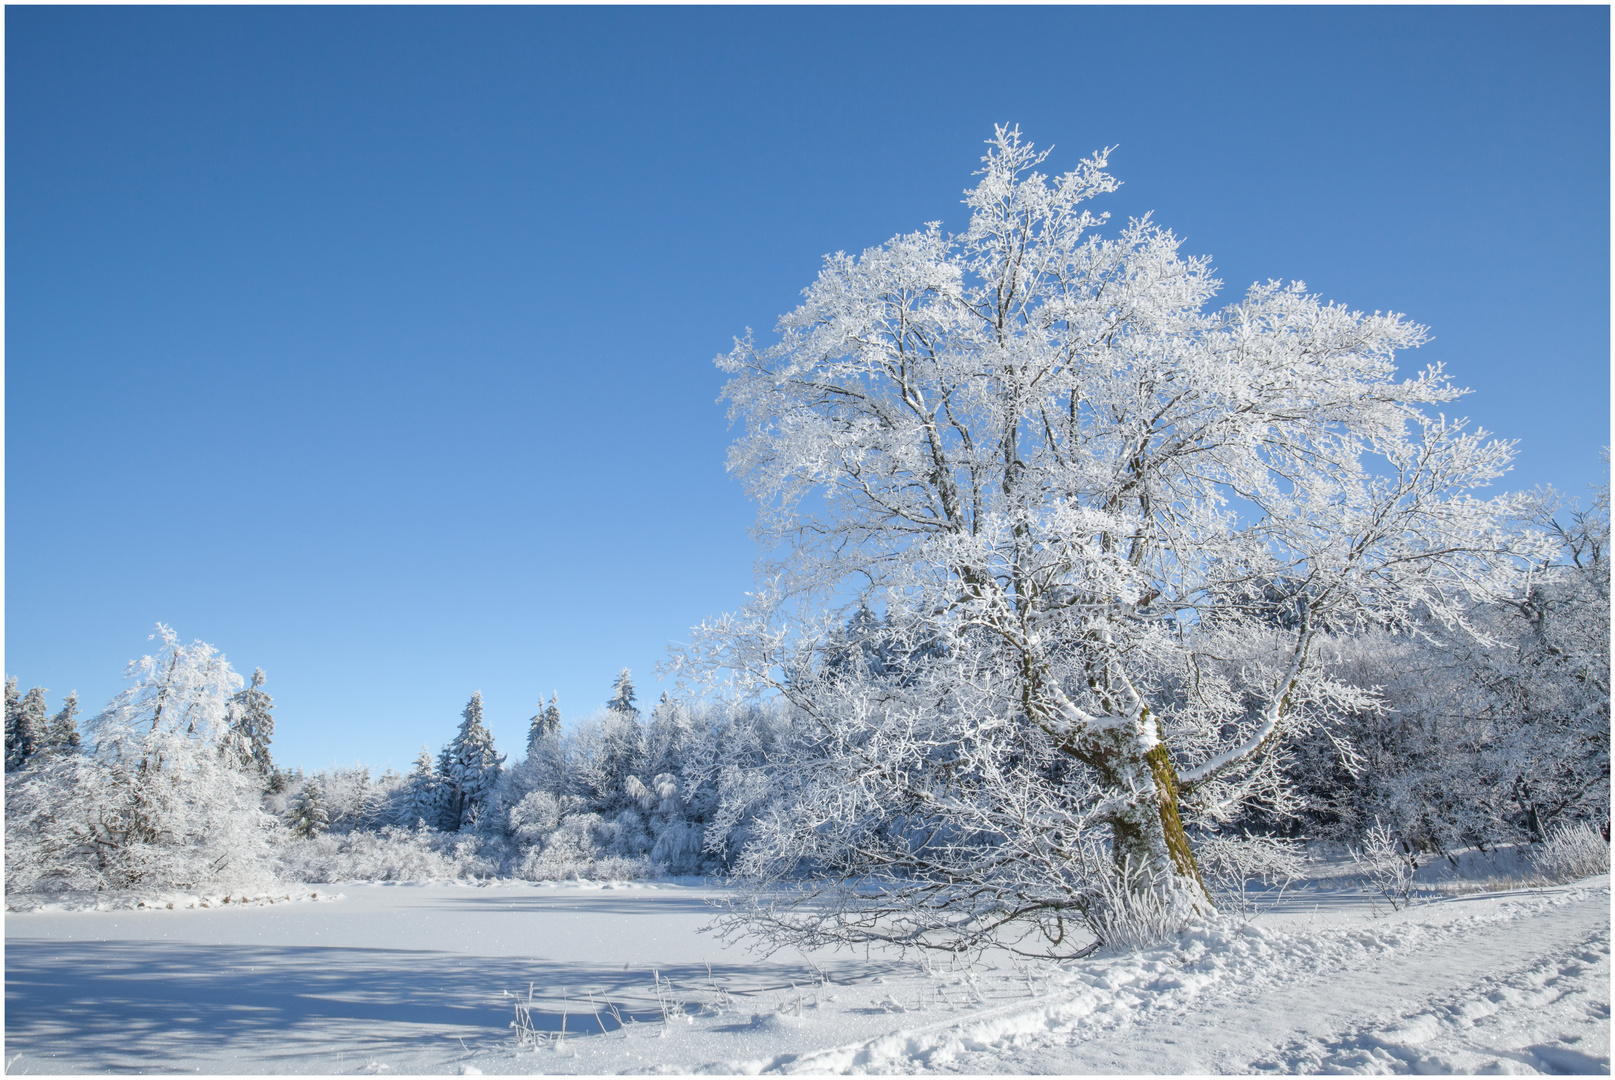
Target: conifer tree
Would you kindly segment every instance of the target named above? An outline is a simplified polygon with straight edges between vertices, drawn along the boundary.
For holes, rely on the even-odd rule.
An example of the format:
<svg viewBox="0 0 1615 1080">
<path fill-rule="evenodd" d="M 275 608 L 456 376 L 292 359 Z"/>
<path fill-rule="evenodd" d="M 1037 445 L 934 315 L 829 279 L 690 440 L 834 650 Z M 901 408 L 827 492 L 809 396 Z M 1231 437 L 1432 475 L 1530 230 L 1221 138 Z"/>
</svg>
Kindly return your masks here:
<svg viewBox="0 0 1615 1080">
<path fill-rule="evenodd" d="M 5 686 L 5 770 L 10 771 L 14 768 L 13 762 L 20 739 L 18 720 L 20 713 L 21 697 L 18 687 L 18 682 L 16 676 L 7 676 Z"/>
<path fill-rule="evenodd" d="M 69 693 L 61 709 L 51 720 L 48 727 L 47 744 L 51 749 L 61 752 L 73 752 L 79 749 L 81 741 L 75 718 L 78 712 L 78 701 L 76 691 Z"/>
<path fill-rule="evenodd" d="M 306 781 L 296 801 L 289 823 L 292 834 L 300 838 L 311 838 L 325 832 L 329 826 L 329 814 L 324 806 L 318 782 L 311 778 Z"/>
<path fill-rule="evenodd" d="M 46 692 L 43 687 L 35 687 L 13 705 L 12 701 L 15 691 L 14 683 L 8 683 L 7 722 L 6 771 L 13 771 L 20 768 L 44 746 L 48 732 L 48 715 L 44 696 Z"/>
<path fill-rule="evenodd" d="M 429 749 L 423 746 L 416 760 L 412 771 L 406 782 L 406 793 L 399 823 L 407 827 L 414 827 L 423 822 L 429 827 L 438 828 L 442 826 L 443 788 L 440 771 L 435 765 Z"/>
<path fill-rule="evenodd" d="M 254 672 L 249 686 L 232 696 L 229 740 L 243 766 L 250 767 L 267 778 L 273 775 L 274 768 L 269 749 L 274 730 L 273 699 L 261 689 L 265 681 L 265 673 L 258 667 Z"/>
<path fill-rule="evenodd" d="M 463 712 L 460 730 L 444 752 L 442 773 L 448 790 L 447 827 L 455 831 L 477 820 L 495 788 L 504 759 L 495 753 L 492 736 L 483 723 L 482 695 L 476 691 Z"/>
<path fill-rule="evenodd" d="M 598 747 L 585 767 L 585 777 L 596 813 L 613 814 L 640 801 L 635 793 L 645 789 L 643 774 L 647 763 L 645 732 L 635 701 L 635 692 L 628 669 L 624 667 L 615 681 L 613 697 L 607 703 L 608 713 L 600 723 Z"/>
<path fill-rule="evenodd" d="M 541 701 L 539 705 L 539 711 L 531 718 L 527 746 L 527 753 L 529 757 L 533 756 L 540 744 L 548 737 L 558 733 L 560 722 L 560 716 L 556 701 L 556 695 L 552 693 L 549 705 L 546 709 Z"/>
<path fill-rule="evenodd" d="M 638 718 L 639 712 L 635 703 L 635 689 L 631 680 L 630 670 L 626 667 L 621 670 L 614 684 L 613 696 L 607 703 L 607 708 L 613 712 L 629 713 Z"/>
</svg>

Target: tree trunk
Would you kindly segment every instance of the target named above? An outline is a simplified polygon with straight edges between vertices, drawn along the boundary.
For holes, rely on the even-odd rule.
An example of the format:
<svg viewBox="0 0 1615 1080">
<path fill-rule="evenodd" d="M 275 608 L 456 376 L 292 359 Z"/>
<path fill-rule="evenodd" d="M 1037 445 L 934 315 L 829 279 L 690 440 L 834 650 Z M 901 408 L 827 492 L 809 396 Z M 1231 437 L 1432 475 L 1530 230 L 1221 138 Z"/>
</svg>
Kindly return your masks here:
<svg viewBox="0 0 1615 1080">
<path fill-rule="evenodd" d="M 1110 731 L 1096 741 L 1099 745 L 1074 755 L 1094 766 L 1103 784 L 1124 804 L 1111 816 L 1112 850 L 1119 871 L 1127 875 L 1138 890 L 1152 889 L 1166 894 L 1171 901 L 1184 900 L 1197 915 L 1216 910 L 1200 873 L 1179 812 L 1177 775 L 1165 742 L 1156 741 L 1148 751 L 1139 752 L 1149 733 L 1137 729 Z"/>
</svg>

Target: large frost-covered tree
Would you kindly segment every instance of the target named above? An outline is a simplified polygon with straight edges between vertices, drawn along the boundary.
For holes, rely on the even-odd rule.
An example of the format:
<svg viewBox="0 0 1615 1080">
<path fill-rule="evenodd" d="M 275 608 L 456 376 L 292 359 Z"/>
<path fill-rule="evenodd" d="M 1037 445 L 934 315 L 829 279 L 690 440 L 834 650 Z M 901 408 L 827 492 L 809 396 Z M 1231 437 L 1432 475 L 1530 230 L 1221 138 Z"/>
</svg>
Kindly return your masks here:
<svg viewBox="0 0 1615 1080">
<path fill-rule="evenodd" d="M 1210 907 L 1185 823 L 1227 821 L 1251 800 L 1293 809 L 1278 750 L 1366 696 L 1313 661 L 1320 633 L 1421 617 L 1460 622 L 1472 600 L 1503 587 L 1514 557 L 1542 554 L 1498 526 L 1513 504 L 1471 494 L 1505 471 L 1512 451 L 1439 411 L 1463 393 L 1435 367 L 1398 379 L 1395 354 L 1424 342 L 1425 329 L 1396 314 L 1361 314 L 1309 294 L 1301 283 L 1259 282 L 1228 308 L 1209 309 L 1219 286 L 1207 259 L 1180 255 L 1178 239 L 1145 216 L 1104 237 L 1085 204 L 1117 187 L 1100 152 L 1059 177 L 1036 172 L 1044 158 L 1013 129 L 999 128 L 967 200 L 971 223 L 961 236 L 932 225 L 856 255 L 834 254 L 767 349 L 746 338 L 720 360 L 732 417 L 745 425 L 728 461 L 761 505 L 760 532 L 775 545 L 750 606 L 707 627 L 686 659 L 788 698 L 808 721 L 800 760 L 782 771 L 777 813 L 760 822 L 740 866 L 763 883 L 809 871 L 829 883 L 858 878 L 830 907 L 761 906 L 777 934 L 844 940 L 875 936 L 957 947 L 1009 923 L 1038 928 L 1058 950 L 1070 916 L 1091 914 L 1105 873 L 1126 878 L 1128 892 L 1180 912 Z M 846 648 L 848 636 L 874 632 L 859 607 L 881 608 L 879 654 Z"/>
</svg>

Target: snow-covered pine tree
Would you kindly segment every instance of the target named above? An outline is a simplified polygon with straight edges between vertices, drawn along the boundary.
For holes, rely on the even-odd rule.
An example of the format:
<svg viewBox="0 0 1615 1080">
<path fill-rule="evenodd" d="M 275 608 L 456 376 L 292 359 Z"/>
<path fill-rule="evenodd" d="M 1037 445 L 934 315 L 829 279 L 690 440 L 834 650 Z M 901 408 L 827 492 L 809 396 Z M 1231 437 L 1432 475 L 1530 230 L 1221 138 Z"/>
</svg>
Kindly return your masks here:
<svg viewBox="0 0 1615 1080">
<path fill-rule="evenodd" d="M 530 758 L 543 740 L 558 733 L 560 725 L 560 717 L 556 695 L 552 693 L 548 708 L 540 701 L 537 713 L 531 718 L 527 743 L 527 753 Z"/>
<path fill-rule="evenodd" d="M 5 682 L 5 769 L 9 772 L 12 768 L 11 763 L 19 741 L 18 718 L 21 697 L 17 677 L 7 676 Z"/>
<path fill-rule="evenodd" d="M 405 792 L 398 820 L 399 825 L 412 829 L 423 823 L 430 828 L 442 828 L 445 805 L 445 788 L 440 771 L 427 747 L 423 746 L 405 783 Z"/>
<path fill-rule="evenodd" d="M 365 815 L 360 826 L 367 830 L 377 830 L 394 824 L 398 816 L 398 805 L 407 787 L 407 778 L 388 765 L 377 778 L 372 801 L 365 808 Z"/>
<path fill-rule="evenodd" d="M 552 693 L 547 707 L 542 706 L 531 722 L 526 755 L 519 764 L 503 773 L 498 796 L 500 807 L 508 814 L 535 792 L 545 792 L 559 807 L 559 800 L 568 794 L 568 762 L 567 745 L 560 732 L 561 718 L 557 696 Z M 508 834 L 515 836 L 516 823 L 507 816 Z M 524 835 L 531 839 L 531 828 Z"/>
<path fill-rule="evenodd" d="M 256 668 L 248 686 L 232 697 L 230 732 L 231 741 L 244 765 L 249 765 L 267 779 L 274 774 L 274 767 L 269 749 L 274 730 L 273 699 L 262 689 L 266 676 L 261 668 Z"/>
<path fill-rule="evenodd" d="M 81 744 L 80 734 L 77 729 L 76 718 L 79 708 L 76 691 L 71 691 L 64 702 L 62 709 L 50 719 L 46 740 L 47 746 L 54 752 L 72 752 L 78 750 Z"/>
<path fill-rule="evenodd" d="M 637 718 L 639 714 L 636 704 L 636 694 L 629 669 L 625 666 L 614 681 L 613 695 L 606 705 L 608 711 L 631 714 Z"/>
<path fill-rule="evenodd" d="M 613 816 L 630 807 L 638 809 L 645 786 L 645 767 L 647 763 L 646 734 L 635 702 L 635 694 L 629 671 L 625 667 L 618 676 L 605 715 L 600 718 L 597 736 L 582 766 L 582 776 L 591 810 L 606 816 Z"/>
<path fill-rule="evenodd" d="M 443 776 L 448 789 L 446 822 L 452 832 L 478 820 L 496 786 L 504 759 L 495 752 L 492 735 L 484 725 L 481 692 L 476 691 L 465 708 L 460 730 L 445 750 L 443 761 Z"/>
<path fill-rule="evenodd" d="M 12 706 L 9 695 L 14 693 L 14 686 L 8 683 L 8 710 L 6 769 L 11 772 L 22 767 L 45 747 L 48 739 L 49 721 L 44 688 L 36 686 Z"/>
<path fill-rule="evenodd" d="M 296 798 L 288 822 L 288 827 L 293 836 L 304 839 L 312 838 L 328 830 L 329 824 L 329 813 L 324 804 L 319 782 L 310 776 L 305 782 L 300 793 Z"/>
</svg>

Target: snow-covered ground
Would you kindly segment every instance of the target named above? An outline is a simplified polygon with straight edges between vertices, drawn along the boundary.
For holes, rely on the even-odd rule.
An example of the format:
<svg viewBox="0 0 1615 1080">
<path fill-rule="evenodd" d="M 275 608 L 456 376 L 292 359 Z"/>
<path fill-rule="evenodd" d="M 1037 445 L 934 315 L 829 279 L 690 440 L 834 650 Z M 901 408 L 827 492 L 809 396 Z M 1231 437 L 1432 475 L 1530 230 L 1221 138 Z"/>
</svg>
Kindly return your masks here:
<svg viewBox="0 0 1615 1080">
<path fill-rule="evenodd" d="M 699 884 L 340 885 L 337 900 L 148 910 L 7 912 L 5 1053 L 9 1073 L 170 1071 L 351 1073 L 556 1072 L 1125 1072 L 1609 1072 L 1610 898 L 1607 875 L 1564 887 L 1452 895 L 1399 910 L 1327 880 L 1256 901 L 1261 913 L 1222 919 L 1148 952 L 1051 965 L 988 958 L 976 966 L 878 953 L 754 956 L 699 932 L 722 889 Z M 530 1016 L 532 1035 L 520 1038 L 510 1025 L 520 1012 Z"/>
</svg>

